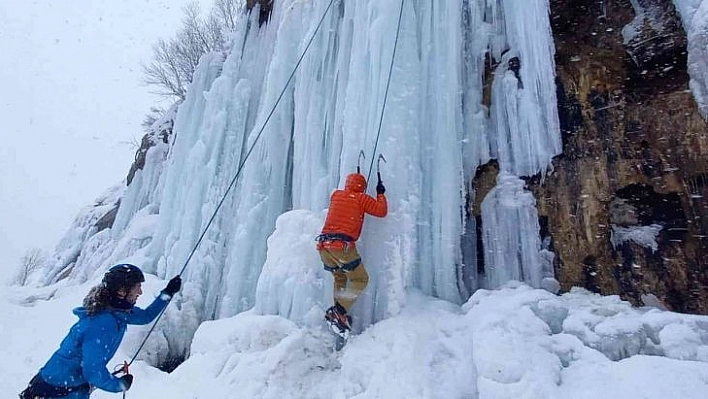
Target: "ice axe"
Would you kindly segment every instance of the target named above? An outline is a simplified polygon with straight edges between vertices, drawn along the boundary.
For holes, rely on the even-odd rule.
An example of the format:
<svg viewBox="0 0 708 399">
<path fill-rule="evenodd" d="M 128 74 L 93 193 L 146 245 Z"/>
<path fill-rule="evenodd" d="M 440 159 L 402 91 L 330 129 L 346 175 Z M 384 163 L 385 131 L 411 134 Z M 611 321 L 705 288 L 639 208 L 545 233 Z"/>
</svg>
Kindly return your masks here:
<svg viewBox="0 0 708 399">
<path fill-rule="evenodd" d="M 361 160 L 363 157 L 365 161 L 366 158 L 363 150 L 360 150 L 357 165 L 357 173 L 361 174 L 360 167 Z"/>
<path fill-rule="evenodd" d="M 381 182 L 382 182 L 380 171 L 380 161 L 383 160 L 385 164 L 386 163 L 388 162 L 386 161 L 385 157 L 381 154 L 380 153 L 377 159 L 377 175 L 379 184 Z"/>
</svg>

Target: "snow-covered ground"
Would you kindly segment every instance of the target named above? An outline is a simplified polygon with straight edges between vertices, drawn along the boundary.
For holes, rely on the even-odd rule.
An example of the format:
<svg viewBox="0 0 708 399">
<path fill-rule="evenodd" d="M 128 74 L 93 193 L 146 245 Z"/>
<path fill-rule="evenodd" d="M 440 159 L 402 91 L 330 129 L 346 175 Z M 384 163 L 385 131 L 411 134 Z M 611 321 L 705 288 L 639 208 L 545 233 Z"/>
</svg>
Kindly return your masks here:
<svg viewBox="0 0 708 399">
<path fill-rule="evenodd" d="M 0 387 L 4 397 L 14 397 L 52 353 L 76 318 L 70 313 L 111 264 L 131 261 L 150 273 L 140 303 L 145 306 L 163 286 L 179 270 L 187 258 L 192 260 L 183 275 L 185 283 L 132 369 L 136 381 L 128 396 L 136 398 L 708 398 L 708 317 L 677 314 L 649 308 L 636 309 L 614 297 L 603 297 L 577 289 L 560 296 L 513 281 L 513 270 L 533 270 L 526 283 L 542 287 L 552 255 L 539 236 L 535 205 L 516 176 L 502 174 L 494 196 L 483 203 L 485 247 L 496 252 L 487 258 L 485 273 L 461 283 L 460 233 L 465 226 L 461 176 L 494 155 L 504 170 L 523 174 L 545 170 L 556 150 L 549 144 L 527 151 L 527 144 L 559 143 L 552 86 L 553 61 L 546 0 L 535 0 L 529 16 L 513 6 L 521 0 L 504 2 L 488 22 L 481 17 L 489 2 L 477 0 L 460 9 L 446 2 L 406 5 L 381 150 L 389 159 L 384 171 L 390 213 L 384 220 L 367 220 L 359 247 L 372 280 L 352 311 L 355 334 L 341 353 L 332 352 L 333 338 L 323 325 L 322 315 L 331 302 L 331 276 L 323 271 L 312 241 L 321 228 L 329 193 L 354 167 L 359 149 L 372 147 L 379 105 L 372 100 L 385 81 L 399 1 L 349 1 L 328 17 L 318 38 L 234 189 L 192 258 L 192 250 L 239 166 L 240 158 L 284 84 L 314 23 L 324 12 L 325 2 L 275 2 L 271 23 L 261 31 L 249 30 L 244 19 L 234 34 L 231 54 L 204 56 L 186 100 L 175 117 L 175 142 L 150 149 L 145 166 L 125 192 L 110 191 L 99 208 L 82 213 L 30 286 L 0 289 L 1 343 Z M 491 118 L 482 107 L 480 55 L 489 49 L 500 61 Z M 111 366 L 131 357 L 149 327 L 132 327 Z M 189 358 L 170 375 L 151 367 L 170 353 L 179 353 L 187 350 Z M 460 42 L 466 34 L 483 33 L 464 64 L 470 81 L 461 79 Z M 121 194 L 121 206 L 112 227 L 100 230 L 93 224 Z M 512 54 L 525 61 L 520 81 L 508 67 Z M 653 239 L 618 230 L 616 238 L 651 243 Z M 454 94 L 462 85 L 473 109 L 463 109 Z M 488 138 L 461 150 L 459 142 L 489 134 Z M 518 164 L 505 155 L 527 153 Z M 281 144 L 293 142 L 292 154 Z M 117 396 L 98 392 L 96 399 Z"/>
<path fill-rule="evenodd" d="M 708 391 L 708 317 L 677 314 L 648 308 L 636 309 L 615 297 L 604 297 L 579 289 L 560 296 L 513 282 L 498 290 L 479 290 L 462 307 L 417 293 L 409 293 L 406 307 L 398 315 L 375 324 L 354 336 L 339 354 L 332 351 L 333 338 L 315 315 L 300 325 L 279 316 L 261 315 L 252 310 L 227 319 L 202 323 L 192 343 L 190 358 L 169 375 L 138 361 L 131 366 L 136 380 L 129 398 L 540 398 L 705 398 Z M 53 351 L 75 319 L 69 310 L 80 302 L 92 283 L 77 287 L 13 288 L 0 292 L 0 312 L 4 315 L 0 338 L 3 343 L 0 384 L 9 399 L 22 388 Z M 130 358 L 148 328 L 131 326 L 122 347 L 111 365 Z M 166 282 L 149 277 L 140 303 L 144 305 L 151 300 L 149 292 L 157 292 Z M 96 398 L 118 397 L 114 394 L 95 393 Z M 150 340 L 162 339 L 158 334 Z"/>
<path fill-rule="evenodd" d="M 257 283 L 255 307 L 236 316 L 202 322 L 193 310 L 205 294 L 200 285 L 185 273 L 185 284 L 132 367 L 136 379 L 129 398 L 540 398 L 705 398 L 708 391 L 708 316 L 684 315 L 651 308 L 636 308 L 614 296 L 603 297 L 578 288 L 560 296 L 511 280 L 495 290 L 479 289 L 462 305 L 434 298 L 413 287 L 405 290 L 401 308 L 379 322 L 367 324 L 365 302 L 359 301 L 352 309 L 355 333 L 341 353 L 332 352 L 334 339 L 322 320 L 324 309 L 331 304 L 332 277 L 322 269 L 313 242 L 325 213 L 298 209 L 279 216 L 274 233 L 267 239 L 267 256 Z M 79 284 L 69 279 L 41 288 L 12 286 L 0 291 L 0 312 L 3 316 L 0 386 L 8 398 L 20 391 L 51 354 L 75 320 L 71 310 L 101 277 L 101 268 Z M 116 357 L 109 364 L 109 368 L 131 358 L 150 326 L 131 326 Z M 188 348 L 189 358 L 169 375 L 154 368 L 175 346 Z M 148 273 L 138 305 L 145 307 L 167 282 Z M 381 264 L 371 263 L 366 266 L 370 273 L 382 273 Z M 95 398 L 117 397 L 112 394 L 97 392 Z M 193 268 L 205 261 L 195 258 Z M 186 331 L 196 329 L 193 340 Z M 364 244 L 359 248 L 364 254 L 369 248 Z M 373 295 L 370 286 L 363 295 Z"/>
</svg>

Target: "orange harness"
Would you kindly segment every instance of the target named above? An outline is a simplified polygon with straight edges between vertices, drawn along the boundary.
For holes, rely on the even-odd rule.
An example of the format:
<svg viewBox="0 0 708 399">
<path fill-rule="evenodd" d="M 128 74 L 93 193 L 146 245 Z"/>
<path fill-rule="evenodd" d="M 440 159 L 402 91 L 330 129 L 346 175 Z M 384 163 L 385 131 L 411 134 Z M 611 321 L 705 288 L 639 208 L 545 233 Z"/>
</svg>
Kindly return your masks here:
<svg viewBox="0 0 708 399">
<path fill-rule="evenodd" d="M 321 234 L 316 237 L 317 245 L 317 250 L 333 250 L 331 249 L 340 250 L 347 250 L 351 248 L 355 248 L 355 242 L 348 236 L 344 234 Z"/>
<path fill-rule="evenodd" d="M 349 272 L 353 270 L 361 264 L 361 257 L 347 263 L 342 263 L 336 259 L 333 254 L 331 254 L 330 250 L 340 250 L 346 252 L 355 248 L 355 242 L 347 235 L 339 233 L 325 233 L 316 237 L 318 251 L 325 251 L 330 253 L 334 258 L 339 267 L 331 267 L 326 264 L 323 264 L 325 271 L 334 272 L 339 269 L 345 272 Z"/>
<path fill-rule="evenodd" d="M 317 250 L 321 250 L 325 249 L 330 250 L 334 249 L 339 250 L 347 250 L 351 248 L 355 248 L 355 242 L 348 242 L 336 240 L 328 240 L 326 241 L 321 241 L 317 243 Z"/>
</svg>

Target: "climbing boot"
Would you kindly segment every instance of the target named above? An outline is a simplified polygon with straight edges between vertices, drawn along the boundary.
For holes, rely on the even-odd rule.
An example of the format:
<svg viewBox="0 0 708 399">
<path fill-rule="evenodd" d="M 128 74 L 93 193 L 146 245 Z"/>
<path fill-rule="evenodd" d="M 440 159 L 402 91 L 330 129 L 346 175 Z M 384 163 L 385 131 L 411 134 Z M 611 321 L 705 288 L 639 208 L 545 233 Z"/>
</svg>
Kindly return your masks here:
<svg viewBox="0 0 708 399">
<path fill-rule="evenodd" d="M 348 315 L 346 309 L 337 302 L 335 305 L 326 310 L 325 318 L 328 323 L 333 331 L 337 334 L 342 334 L 351 330 L 351 325 L 352 321 L 351 316 Z"/>
</svg>

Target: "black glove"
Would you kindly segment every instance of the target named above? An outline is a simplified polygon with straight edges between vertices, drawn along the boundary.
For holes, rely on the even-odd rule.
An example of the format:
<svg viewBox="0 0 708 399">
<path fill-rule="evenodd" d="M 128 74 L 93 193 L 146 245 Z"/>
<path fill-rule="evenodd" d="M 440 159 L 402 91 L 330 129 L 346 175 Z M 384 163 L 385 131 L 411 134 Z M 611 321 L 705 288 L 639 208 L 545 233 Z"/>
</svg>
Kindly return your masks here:
<svg viewBox="0 0 708 399">
<path fill-rule="evenodd" d="M 123 386 L 123 391 L 128 391 L 130 388 L 133 382 L 133 375 L 129 374 L 126 374 L 119 378 L 120 379 Z"/>
<path fill-rule="evenodd" d="M 377 194 L 384 194 L 386 190 L 384 185 L 383 185 L 382 181 L 379 180 L 377 184 L 376 189 Z"/>
<path fill-rule="evenodd" d="M 181 281 L 181 276 L 177 275 L 169 281 L 167 285 L 164 289 L 163 292 L 168 295 L 171 296 L 175 296 L 173 295 L 179 291 L 180 291 L 182 282 Z"/>
</svg>

